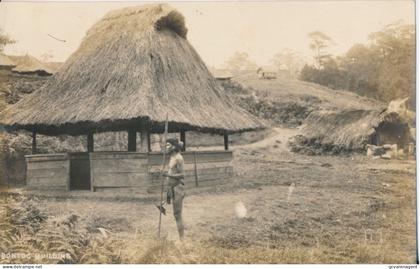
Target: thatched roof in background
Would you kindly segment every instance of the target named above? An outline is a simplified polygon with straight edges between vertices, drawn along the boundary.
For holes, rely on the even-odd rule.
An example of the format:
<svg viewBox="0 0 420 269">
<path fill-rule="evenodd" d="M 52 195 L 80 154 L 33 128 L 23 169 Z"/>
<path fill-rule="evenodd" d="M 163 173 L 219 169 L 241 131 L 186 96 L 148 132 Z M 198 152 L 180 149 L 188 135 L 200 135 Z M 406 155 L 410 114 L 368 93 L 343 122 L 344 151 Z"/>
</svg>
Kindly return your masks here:
<svg viewBox="0 0 420 269">
<path fill-rule="evenodd" d="M 16 65 L 10 57 L 4 54 L 0 53 L 0 66 L 6 66 L 10 67 L 12 66 L 16 66 Z"/>
<path fill-rule="evenodd" d="M 198 54 L 186 39 L 187 30 L 182 15 L 167 5 L 148 5 L 121 9 L 109 13 L 88 31 L 80 46 L 63 65 L 58 73 L 49 80 L 44 87 L 20 101 L 2 114 L 3 120 L 8 126 L 27 129 L 37 129 L 40 133 L 52 134 L 61 133 L 80 134 L 89 131 L 125 130 L 129 127 L 140 127 L 146 125 L 154 131 L 162 131 L 165 119 L 168 112 L 170 130 L 198 130 L 204 132 L 238 132 L 265 127 L 260 121 L 235 105 L 224 95 L 223 91 L 210 73 Z"/>
<path fill-rule="evenodd" d="M 8 57 L 15 63 L 16 67 L 12 69 L 13 72 L 25 74 L 34 73 L 38 73 L 41 75 L 52 75 L 54 72 L 49 66 L 41 62 L 41 61 L 34 57 L 29 55 L 19 56 L 15 56 L 9 55 Z"/>
<path fill-rule="evenodd" d="M 361 110 L 354 110 L 350 109 L 340 110 L 322 110 L 312 112 L 305 120 L 306 125 L 303 129 L 303 135 L 307 138 L 312 139 L 316 139 L 319 144 L 326 145 L 332 145 L 351 150 L 364 149 L 366 145 L 371 143 L 371 137 L 376 131 L 381 124 L 390 123 L 405 129 L 400 131 L 409 135 L 409 126 L 406 120 L 397 113 L 388 109 L 384 108 L 383 109 Z"/>
</svg>

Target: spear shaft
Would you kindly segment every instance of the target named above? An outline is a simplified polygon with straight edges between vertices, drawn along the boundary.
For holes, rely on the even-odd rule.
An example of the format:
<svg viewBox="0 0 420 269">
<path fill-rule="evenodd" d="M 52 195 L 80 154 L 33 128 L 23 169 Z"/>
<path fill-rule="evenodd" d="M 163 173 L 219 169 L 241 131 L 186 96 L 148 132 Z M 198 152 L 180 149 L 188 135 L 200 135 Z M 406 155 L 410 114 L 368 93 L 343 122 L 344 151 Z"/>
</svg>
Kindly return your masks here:
<svg viewBox="0 0 420 269">
<path fill-rule="evenodd" d="M 160 204 L 159 217 L 158 234 L 158 238 L 160 238 L 161 230 L 162 209 L 163 205 L 163 201 L 164 183 L 164 179 L 162 175 L 165 170 L 166 160 L 166 145 L 168 130 L 168 115 L 167 113 L 165 123 L 165 127 L 163 143 L 163 151 L 162 168 L 160 172 L 159 177 L 161 180 L 161 187 Z"/>
</svg>

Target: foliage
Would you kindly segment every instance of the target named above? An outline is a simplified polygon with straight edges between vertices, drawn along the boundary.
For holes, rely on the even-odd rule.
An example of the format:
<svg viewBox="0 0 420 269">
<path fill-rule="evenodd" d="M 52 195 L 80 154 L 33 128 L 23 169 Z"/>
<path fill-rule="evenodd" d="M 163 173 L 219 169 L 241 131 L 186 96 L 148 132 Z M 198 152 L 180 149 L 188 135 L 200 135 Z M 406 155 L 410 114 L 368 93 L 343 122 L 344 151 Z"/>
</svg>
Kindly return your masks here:
<svg viewBox="0 0 420 269">
<path fill-rule="evenodd" d="M 269 122 L 289 126 L 299 126 L 312 110 L 311 106 L 307 102 L 303 103 L 297 102 L 287 102 L 284 100 L 276 100 L 267 92 L 256 91 L 252 88 L 242 86 L 241 84 L 234 81 L 228 81 L 221 84 L 225 91 L 232 100 L 241 107 L 253 115 L 262 119 L 268 120 Z"/>
<path fill-rule="evenodd" d="M 4 33 L 3 32 L 1 28 L 0 30 L 0 52 L 3 52 L 4 49 L 7 45 L 16 43 L 16 41 L 11 38 L 8 34 Z"/>
<path fill-rule="evenodd" d="M 325 62 L 322 69 L 306 65 L 301 72 L 301 79 L 307 81 L 318 83 L 336 89 L 343 89 L 352 91 L 362 95 L 378 99 L 387 102 L 399 98 L 409 97 L 410 107 L 415 110 L 415 29 L 413 25 L 407 25 L 399 23 L 394 23 L 387 26 L 379 32 L 372 33 L 369 37 L 370 42 L 367 44 L 356 44 L 349 49 L 346 54 L 340 57 L 332 58 Z"/>
<path fill-rule="evenodd" d="M 262 246 L 252 244 L 238 232 L 222 237 L 212 236 L 208 239 L 200 238 L 193 241 L 188 239 L 183 242 L 173 241 L 166 238 L 157 239 L 148 231 L 139 230 L 128 236 L 120 235 L 110 230 L 103 228 L 96 228 L 103 224 L 94 218 L 84 217 L 68 212 L 58 216 L 48 215 L 39 208 L 43 201 L 34 197 L 29 198 L 22 195 L 9 196 L 3 193 L 0 197 L 0 248 L 1 254 L 0 259 L 1 263 L 27 263 L 106 264 L 155 264 L 206 263 L 210 264 L 231 263 L 330 263 L 399 263 L 410 259 L 401 252 L 396 252 L 394 242 L 380 243 L 362 241 L 357 238 L 330 244 L 324 239 L 319 240 L 315 247 L 296 243 L 282 244 L 276 241 L 275 234 L 281 232 L 281 227 L 277 224 L 266 226 L 267 232 L 271 230 L 272 243 Z M 58 258 L 50 258 L 44 254 L 56 254 Z M 20 254 L 14 257 L 8 257 L 7 254 Z"/>
<path fill-rule="evenodd" d="M 314 65 L 316 69 L 321 69 L 323 66 L 324 62 L 330 58 L 331 56 L 324 51 L 324 49 L 328 47 L 334 43 L 330 37 L 324 33 L 320 31 L 316 31 L 308 33 L 308 36 L 311 40 L 310 47 L 314 52 Z"/>
<path fill-rule="evenodd" d="M 256 70 L 257 66 L 255 62 L 251 60 L 248 53 L 244 52 L 235 52 L 224 64 L 226 69 L 232 71 L 230 72 L 235 72 L 243 70 Z"/>
<path fill-rule="evenodd" d="M 302 67 L 304 62 L 301 56 L 299 53 L 291 49 L 286 48 L 286 49 L 281 50 L 279 53 L 275 54 L 271 60 L 271 62 L 276 68 L 280 70 L 284 70 L 288 71 L 290 75 L 295 76 L 297 75 Z"/>
<path fill-rule="evenodd" d="M 340 83 L 345 75 L 340 69 L 339 70 L 335 61 L 330 59 L 323 64 L 323 69 L 319 69 L 306 65 L 302 69 L 300 75 L 301 79 L 307 81 L 320 84 L 332 88 L 337 88 L 336 85 Z"/>
</svg>

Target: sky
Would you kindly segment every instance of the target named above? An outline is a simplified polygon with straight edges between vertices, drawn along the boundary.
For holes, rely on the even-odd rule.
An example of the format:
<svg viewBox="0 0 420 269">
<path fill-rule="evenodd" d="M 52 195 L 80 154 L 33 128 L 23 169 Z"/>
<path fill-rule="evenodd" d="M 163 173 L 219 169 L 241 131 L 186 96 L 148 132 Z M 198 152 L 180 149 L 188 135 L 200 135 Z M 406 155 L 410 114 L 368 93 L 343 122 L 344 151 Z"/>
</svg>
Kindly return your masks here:
<svg viewBox="0 0 420 269">
<path fill-rule="evenodd" d="M 330 36 L 335 44 L 327 51 L 334 55 L 344 54 L 354 43 L 367 43 L 369 34 L 382 29 L 388 24 L 399 21 L 406 23 L 415 24 L 415 1 L 379 1 L 375 0 L 367 1 L 276 1 L 254 2 L 187 2 L 173 1 L 169 3 L 184 15 L 188 32 L 187 38 L 208 66 L 221 67 L 226 60 L 236 52 L 247 52 L 258 65 L 268 65 L 275 54 L 286 48 L 299 52 L 304 58 L 309 59 L 312 55 L 309 45 L 308 32 L 321 31 Z M 65 61 L 78 47 L 87 30 L 110 10 L 133 5 L 140 5 L 147 2 L 67 2 L 54 1 L 56 2 L 0 2 L 0 28 L 18 42 L 5 48 L 5 53 L 14 55 L 29 54 L 39 58 L 46 53 L 53 55 L 52 61 Z"/>
</svg>

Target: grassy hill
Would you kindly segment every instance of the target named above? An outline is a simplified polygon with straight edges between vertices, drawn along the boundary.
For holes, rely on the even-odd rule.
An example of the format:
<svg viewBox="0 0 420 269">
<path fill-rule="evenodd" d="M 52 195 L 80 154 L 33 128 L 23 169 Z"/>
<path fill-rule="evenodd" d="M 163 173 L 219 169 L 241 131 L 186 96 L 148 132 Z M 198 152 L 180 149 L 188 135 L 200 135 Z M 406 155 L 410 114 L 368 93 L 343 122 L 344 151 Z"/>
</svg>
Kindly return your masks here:
<svg viewBox="0 0 420 269">
<path fill-rule="evenodd" d="M 309 114 L 315 110 L 344 110 L 348 109 L 355 110 L 366 110 L 379 109 L 386 105 L 375 100 L 360 96 L 354 93 L 346 91 L 335 90 L 316 84 L 285 77 L 279 77 L 275 79 L 259 79 L 254 71 L 245 71 L 235 76 L 231 82 L 223 82 L 226 89 L 238 87 L 243 88 L 239 95 L 237 89 L 232 96 L 246 109 L 256 115 L 278 124 L 290 126 L 296 126 L 301 125 Z"/>
<path fill-rule="evenodd" d="M 302 125 L 300 134 L 289 140 L 293 151 L 311 154 L 331 153 L 335 154 L 348 153 L 356 151 L 364 152 L 366 144 L 374 143 L 374 137 L 381 136 L 381 144 L 398 144 L 399 148 L 406 150 L 407 145 L 415 140 L 411 133 L 411 127 L 413 127 L 414 112 L 410 112 L 404 105 L 405 99 L 399 99 L 387 104 L 347 91 L 335 90 L 316 84 L 285 77 L 279 77 L 275 79 L 259 79 L 254 72 L 242 72 L 234 77 L 225 87 L 232 97 L 251 113 L 269 120 L 275 125 L 283 125 L 296 127 Z M 228 89 L 235 88 L 242 89 L 242 94 L 233 94 L 236 92 Z"/>
</svg>

